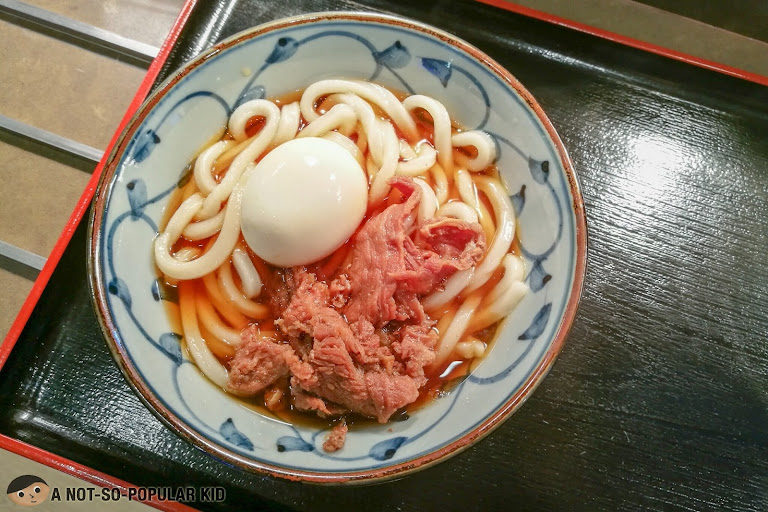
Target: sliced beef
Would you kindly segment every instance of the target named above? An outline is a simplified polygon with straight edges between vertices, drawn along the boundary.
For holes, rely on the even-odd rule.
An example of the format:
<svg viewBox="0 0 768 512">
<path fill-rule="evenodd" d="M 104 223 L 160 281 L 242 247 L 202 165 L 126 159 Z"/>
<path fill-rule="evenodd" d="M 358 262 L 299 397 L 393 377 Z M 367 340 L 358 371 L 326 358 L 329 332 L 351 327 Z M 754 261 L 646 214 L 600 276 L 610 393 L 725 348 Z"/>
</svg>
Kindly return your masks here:
<svg viewBox="0 0 768 512">
<path fill-rule="evenodd" d="M 322 281 L 304 267 L 283 271 L 268 284 L 270 301 L 280 317 L 275 324 L 288 339 L 288 345 L 250 338 L 247 332 L 230 368 L 230 387 L 240 392 L 254 393 L 287 373 L 291 374 L 291 391 L 295 408 L 330 415 L 342 408 L 386 422 L 395 412 L 418 398 L 419 388 L 426 383 L 425 368 L 434 362 L 437 337 L 433 322 L 423 311 L 420 298 L 436 289 L 453 272 L 471 267 L 482 257 L 486 243 L 480 226 L 453 219 L 437 218 L 417 226 L 416 209 L 421 198 L 421 189 L 409 178 L 394 178 L 390 183 L 404 195 L 404 203 L 391 205 L 369 219 L 354 237 L 350 256 L 327 281 Z M 330 446 L 342 446 L 344 434 L 331 435 L 334 440 Z"/>
<path fill-rule="evenodd" d="M 381 372 L 368 372 L 365 376 L 366 386 L 375 410 L 375 416 L 380 423 L 385 423 L 398 410 L 416 400 L 419 395 L 418 387 L 415 380 L 406 375 L 391 375 Z"/>
<path fill-rule="evenodd" d="M 419 294 L 428 293 L 447 277 L 457 271 L 469 268 L 482 258 L 485 248 L 485 237 L 479 224 L 469 224 L 458 219 L 441 217 L 430 220 L 422 224 L 416 232 L 413 243 L 408 238 L 405 247 L 410 259 L 407 270 L 394 276 L 401 282 L 400 288 Z"/>
<path fill-rule="evenodd" d="M 402 314 L 398 319 L 398 308 L 394 296 L 398 286 L 397 275 L 406 270 L 406 240 L 416 218 L 416 211 L 421 195 L 421 190 L 408 179 L 408 185 L 397 177 L 392 184 L 402 190 L 407 198 L 404 203 L 392 205 L 370 219 L 356 234 L 351 266 L 346 273 L 351 283 L 351 292 L 349 301 L 344 309 L 344 313 L 350 322 L 354 322 L 361 318 L 365 318 L 378 327 L 392 319 L 407 320 Z"/>
<path fill-rule="evenodd" d="M 297 358 L 289 345 L 277 343 L 273 340 L 259 337 L 257 327 L 247 327 L 241 334 L 243 341 L 230 364 L 228 388 L 234 393 L 245 396 L 254 395 L 258 393 L 281 377 L 289 373 L 289 361 Z"/>
<path fill-rule="evenodd" d="M 315 373 L 310 379 L 297 377 L 300 386 L 307 391 L 367 416 L 376 416 L 375 408 L 370 400 L 364 376 L 365 372 L 355 364 L 343 341 L 336 337 L 328 337 L 324 339 L 315 339 L 314 346 L 309 358 L 309 362 Z"/>
<path fill-rule="evenodd" d="M 391 348 L 393 353 L 397 356 L 399 360 L 403 361 L 405 366 L 404 373 L 415 380 L 419 388 L 425 384 L 427 380 L 424 369 L 434 362 L 436 355 L 434 350 L 437 342 L 437 334 L 435 330 L 423 324 L 417 325 L 409 325 L 402 328 L 400 341 L 392 343 Z"/>
<path fill-rule="evenodd" d="M 332 281 L 329 287 L 329 291 L 332 298 L 332 306 L 339 309 L 346 305 L 352 290 L 349 278 L 346 274 L 341 274 Z"/>
<path fill-rule="evenodd" d="M 410 178 L 398 177 L 391 181 L 392 186 L 401 191 L 406 199 L 404 203 L 392 205 L 368 221 L 356 236 L 352 263 L 346 273 L 351 284 L 351 294 L 343 313 L 352 323 L 363 316 L 379 327 L 392 320 L 404 321 L 414 317 L 423 318 L 423 313 L 418 296 L 429 293 L 454 271 L 468 269 L 483 257 L 486 241 L 479 223 L 470 224 L 457 219 L 438 218 L 428 221 L 418 228 L 414 239 L 409 236 L 414 229 L 417 207 L 421 199 L 421 190 Z"/>
<path fill-rule="evenodd" d="M 327 452 L 336 452 L 344 446 L 348 429 L 346 422 L 342 420 L 342 421 L 333 427 L 323 445 L 323 450 Z"/>
<path fill-rule="evenodd" d="M 436 260 L 440 260 L 440 268 L 459 270 L 469 268 L 482 258 L 485 246 L 484 234 L 480 225 L 476 223 L 471 224 L 458 219 L 443 217 L 436 217 L 425 222 L 420 226 L 414 238 L 417 245 L 432 252 L 430 256 L 434 255 Z M 440 270 L 445 272 L 450 270 Z"/>
<path fill-rule="evenodd" d="M 298 278 L 298 287 L 283 315 L 276 323 L 286 335 L 293 337 L 300 337 L 305 334 L 314 340 L 313 347 L 317 349 L 317 342 L 330 338 L 338 339 L 344 346 L 346 351 L 352 354 L 359 363 L 373 362 L 377 354 L 368 352 L 340 312 L 330 306 L 331 300 L 330 293 L 327 285 L 316 280 L 313 274 L 304 271 Z M 378 343 L 372 348 L 369 342 L 369 348 L 378 349 Z"/>
<path fill-rule="evenodd" d="M 273 272 L 269 273 L 263 287 L 264 292 L 267 298 L 267 302 L 272 309 L 272 313 L 275 318 L 280 316 L 290 301 L 292 294 L 296 287 L 295 269 L 289 268 L 278 268 Z"/>
<path fill-rule="evenodd" d="M 298 380 L 294 377 L 291 382 L 291 393 L 294 408 L 301 411 L 313 411 L 322 417 L 337 416 L 345 413 L 348 410 L 335 404 L 328 403 L 324 400 L 316 396 L 307 393 L 303 391 L 298 383 Z"/>
</svg>

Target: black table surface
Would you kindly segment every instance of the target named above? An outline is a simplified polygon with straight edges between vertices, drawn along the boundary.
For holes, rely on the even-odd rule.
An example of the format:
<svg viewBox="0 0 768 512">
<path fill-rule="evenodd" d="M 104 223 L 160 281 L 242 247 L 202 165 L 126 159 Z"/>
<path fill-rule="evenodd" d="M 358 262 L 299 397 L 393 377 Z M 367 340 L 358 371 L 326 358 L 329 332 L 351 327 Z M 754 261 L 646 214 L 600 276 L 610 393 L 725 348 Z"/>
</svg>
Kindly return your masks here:
<svg viewBox="0 0 768 512">
<path fill-rule="evenodd" d="M 242 472 L 205 455 L 164 427 L 131 392 L 110 356 L 96 322 L 86 283 L 86 229 L 81 224 L 0 376 L 0 432 L 138 485 L 222 485 L 228 492 L 224 504 L 194 504 L 201 509 L 392 510 L 755 510 L 768 510 L 768 88 L 695 67 L 471 1 L 327 0 L 286 2 L 281 0 L 198 2 L 163 71 L 163 76 L 215 41 L 259 23 L 289 14 L 330 9 L 376 9 L 404 15 L 444 28 L 480 47 L 516 75 L 542 104 L 567 146 L 582 184 L 590 234 L 587 280 L 579 312 L 568 340 L 550 374 L 525 405 L 489 437 L 448 461 L 397 481 L 365 487 L 327 487 L 299 484 Z"/>
</svg>

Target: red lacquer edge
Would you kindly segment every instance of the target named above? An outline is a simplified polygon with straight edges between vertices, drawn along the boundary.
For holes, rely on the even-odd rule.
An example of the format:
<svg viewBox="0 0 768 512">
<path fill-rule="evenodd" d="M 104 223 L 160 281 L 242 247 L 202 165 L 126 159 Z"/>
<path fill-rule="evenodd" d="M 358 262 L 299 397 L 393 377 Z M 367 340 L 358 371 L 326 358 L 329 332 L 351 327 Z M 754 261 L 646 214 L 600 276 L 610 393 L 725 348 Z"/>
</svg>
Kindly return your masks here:
<svg viewBox="0 0 768 512">
<path fill-rule="evenodd" d="M 60 260 L 76 229 L 86 212 L 96 189 L 106 160 L 117 139 L 148 94 L 162 67 L 169 55 L 197 0 L 186 0 L 170 32 L 148 70 L 113 137 L 67 222 L 62 232 L 2 344 L 0 348 L 0 372 Z M 0 448 L 20 455 L 26 458 L 71 475 L 98 486 L 121 489 L 125 491 L 136 486 L 31 445 L 0 433 Z M 193 511 L 194 509 L 178 502 L 160 501 L 155 499 L 142 502 L 160 510 L 169 511 Z"/>
<path fill-rule="evenodd" d="M 134 485 L 88 467 L 22 442 L 0 434 L 0 448 L 13 452 L 26 458 L 43 464 L 52 468 L 71 475 L 94 485 L 110 489 L 115 488 L 120 489 L 122 495 L 126 495 L 129 489 L 138 487 Z M 163 511 L 180 512 L 195 512 L 193 508 L 178 502 L 169 501 L 149 500 L 143 501 L 135 500 Z M 52 487 L 58 487 L 54 482 L 50 482 Z"/>
<path fill-rule="evenodd" d="M 624 36 L 619 34 L 553 15 L 506 0 L 475 0 L 481 3 L 572 29 L 635 48 L 717 72 L 749 81 L 768 86 L 768 76 L 762 75 L 698 57 L 640 40 Z"/>
</svg>

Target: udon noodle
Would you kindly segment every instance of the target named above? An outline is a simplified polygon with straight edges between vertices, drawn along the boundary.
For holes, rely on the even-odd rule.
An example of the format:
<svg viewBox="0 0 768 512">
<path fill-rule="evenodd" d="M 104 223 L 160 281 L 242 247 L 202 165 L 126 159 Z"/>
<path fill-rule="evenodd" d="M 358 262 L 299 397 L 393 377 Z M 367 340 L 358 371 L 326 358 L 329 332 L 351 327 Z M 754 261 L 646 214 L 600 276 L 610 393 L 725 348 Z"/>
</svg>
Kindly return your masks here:
<svg viewBox="0 0 768 512">
<path fill-rule="evenodd" d="M 154 244 L 154 261 L 167 282 L 177 286 L 183 334 L 189 356 L 210 381 L 229 391 L 230 362 L 243 340 L 242 329 L 250 328 L 264 339 L 286 341 L 263 290 L 280 270 L 255 255 L 241 234 L 244 188 L 260 160 L 273 149 L 297 138 L 316 137 L 327 139 L 347 151 L 360 164 L 368 184 L 367 219 L 403 198 L 392 186 L 394 177 L 411 178 L 421 192 L 417 213 L 419 223 L 442 217 L 478 224 L 487 242 L 481 259 L 470 267 L 453 273 L 433 291 L 420 298 L 438 333 L 434 359 L 427 369 L 432 377 L 441 375 L 452 363 L 483 358 L 496 328 L 526 294 L 523 262 L 514 250 L 515 216 L 507 191 L 495 167 L 495 144 L 489 135 L 478 130 L 460 131 L 441 102 L 423 95 L 399 96 L 381 86 L 363 81 L 325 80 L 311 84 L 298 96 L 277 101 L 253 100 L 240 105 L 230 117 L 224 137 L 204 149 L 195 160 L 191 178 L 171 202 L 169 217 Z M 310 267 L 319 275 L 331 276 L 350 256 L 350 241 Z M 264 393 L 264 401 L 269 409 L 286 400 L 286 391 L 270 387 Z"/>
</svg>

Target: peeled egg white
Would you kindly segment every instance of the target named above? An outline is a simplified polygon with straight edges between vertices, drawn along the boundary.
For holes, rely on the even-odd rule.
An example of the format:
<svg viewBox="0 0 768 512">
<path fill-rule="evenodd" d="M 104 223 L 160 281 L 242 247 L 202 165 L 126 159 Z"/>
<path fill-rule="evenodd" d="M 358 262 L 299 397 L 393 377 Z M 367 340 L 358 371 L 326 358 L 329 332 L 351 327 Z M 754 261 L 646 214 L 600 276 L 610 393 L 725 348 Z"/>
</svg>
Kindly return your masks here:
<svg viewBox="0 0 768 512">
<path fill-rule="evenodd" d="M 346 150 L 334 142 L 320 138 L 306 137 L 289 141 L 275 148 L 259 162 L 244 187 L 241 215 L 241 229 L 246 242 L 259 257 L 276 266 L 286 267 L 313 263 L 329 255 L 351 237 L 361 222 L 366 212 L 368 191 L 366 176 L 355 158 Z"/>
</svg>

